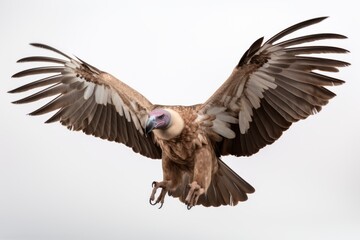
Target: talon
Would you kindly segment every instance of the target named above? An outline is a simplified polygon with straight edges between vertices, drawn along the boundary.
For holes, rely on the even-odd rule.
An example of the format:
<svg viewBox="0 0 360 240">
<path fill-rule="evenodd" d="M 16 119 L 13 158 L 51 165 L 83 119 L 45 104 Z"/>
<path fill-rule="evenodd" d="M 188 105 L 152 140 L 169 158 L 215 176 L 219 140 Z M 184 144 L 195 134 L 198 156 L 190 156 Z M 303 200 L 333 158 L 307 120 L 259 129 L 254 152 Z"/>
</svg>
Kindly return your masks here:
<svg viewBox="0 0 360 240">
<path fill-rule="evenodd" d="M 168 193 L 167 188 L 167 182 L 163 181 L 162 182 L 158 182 L 154 181 L 152 184 L 153 189 L 149 199 L 149 203 L 154 206 L 155 205 L 159 203 L 160 203 L 159 209 L 162 208 L 167 191 Z M 155 196 L 158 188 L 162 188 L 160 195 L 155 200 Z"/>
<path fill-rule="evenodd" d="M 185 202 L 187 205 L 188 210 L 189 210 L 194 206 L 196 205 L 200 196 L 205 193 L 205 190 L 195 181 L 190 184 L 189 185 L 190 188 L 188 192 L 187 196 L 185 200 Z"/>
<path fill-rule="evenodd" d="M 149 202 L 150 204 L 154 206 L 155 205 L 158 203 L 154 202 L 153 204 L 154 199 L 151 199 L 150 197 Z"/>
</svg>

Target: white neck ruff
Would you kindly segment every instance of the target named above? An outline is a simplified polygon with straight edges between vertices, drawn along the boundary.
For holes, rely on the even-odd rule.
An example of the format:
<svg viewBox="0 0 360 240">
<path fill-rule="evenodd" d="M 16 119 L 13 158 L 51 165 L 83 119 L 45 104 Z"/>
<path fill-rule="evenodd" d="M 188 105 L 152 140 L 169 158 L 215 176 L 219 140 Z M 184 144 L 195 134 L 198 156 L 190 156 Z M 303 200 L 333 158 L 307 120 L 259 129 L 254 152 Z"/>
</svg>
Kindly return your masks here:
<svg viewBox="0 0 360 240">
<path fill-rule="evenodd" d="M 178 136 L 179 136 L 184 128 L 185 124 L 183 119 L 178 112 L 175 111 L 171 109 L 163 109 L 169 112 L 171 116 L 171 121 L 166 129 L 154 129 L 153 132 L 157 138 L 164 140 L 169 140 Z"/>
</svg>

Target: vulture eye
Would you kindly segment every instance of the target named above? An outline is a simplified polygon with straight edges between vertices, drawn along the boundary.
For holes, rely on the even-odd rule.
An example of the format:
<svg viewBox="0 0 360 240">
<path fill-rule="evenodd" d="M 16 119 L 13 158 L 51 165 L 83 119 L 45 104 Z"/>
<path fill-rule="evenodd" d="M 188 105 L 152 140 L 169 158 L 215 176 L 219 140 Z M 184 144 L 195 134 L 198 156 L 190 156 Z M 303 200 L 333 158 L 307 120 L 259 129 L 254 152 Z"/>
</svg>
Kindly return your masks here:
<svg viewBox="0 0 360 240">
<path fill-rule="evenodd" d="M 163 120 L 165 115 L 166 114 L 163 114 L 159 116 L 158 117 L 159 120 Z"/>
</svg>

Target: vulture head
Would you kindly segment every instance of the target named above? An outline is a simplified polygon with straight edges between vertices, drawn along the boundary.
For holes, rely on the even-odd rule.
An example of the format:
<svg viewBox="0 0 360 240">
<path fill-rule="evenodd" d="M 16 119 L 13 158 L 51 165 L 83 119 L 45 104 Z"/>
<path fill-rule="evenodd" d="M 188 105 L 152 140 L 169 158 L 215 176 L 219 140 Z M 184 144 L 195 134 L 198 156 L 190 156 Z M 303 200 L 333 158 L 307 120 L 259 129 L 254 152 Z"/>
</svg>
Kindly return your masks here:
<svg viewBox="0 0 360 240">
<path fill-rule="evenodd" d="M 151 111 L 145 125 L 145 130 L 146 134 L 153 132 L 157 137 L 161 139 L 168 140 L 173 138 L 179 136 L 183 129 L 185 124 L 183 119 L 178 112 L 171 109 L 164 109 L 158 108 Z"/>
<path fill-rule="evenodd" d="M 164 129 L 168 128 L 171 122 L 171 115 L 167 110 L 161 109 L 155 109 L 149 113 L 149 117 L 146 123 L 145 130 L 146 134 L 148 134 L 154 129 Z"/>
</svg>

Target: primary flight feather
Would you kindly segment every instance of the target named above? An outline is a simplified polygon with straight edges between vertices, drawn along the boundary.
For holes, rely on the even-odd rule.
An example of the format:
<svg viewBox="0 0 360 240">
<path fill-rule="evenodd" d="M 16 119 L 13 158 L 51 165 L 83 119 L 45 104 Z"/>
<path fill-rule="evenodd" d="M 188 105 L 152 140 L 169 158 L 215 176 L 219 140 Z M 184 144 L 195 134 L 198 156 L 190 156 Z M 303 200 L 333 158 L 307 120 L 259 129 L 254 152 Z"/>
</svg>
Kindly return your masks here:
<svg viewBox="0 0 360 240">
<path fill-rule="evenodd" d="M 324 75 L 318 72 L 337 72 L 339 67 L 350 65 L 343 61 L 311 56 L 311 54 L 328 53 L 347 53 L 348 51 L 338 47 L 300 44 L 327 39 L 345 39 L 343 35 L 328 33 L 313 34 L 281 41 L 283 37 L 302 28 L 318 23 L 327 17 L 322 17 L 301 22 L 282 31 L 263 43 L 263 37 L 254 42 L 244 54 L 229 77 L 223 84 L 205 103 L 189 106 L 172 106 L 153 104 L 138 92 L 113 76 L 94 67 L 78 58 L 69 56 L 52 47 L 37 42 L 30 45 L 52 51 L 63 57 L 57 58 L 42 56 L 26 57 L 17 62 L 46 62 L 54 65 L 29 69 L 15 74 L 14 78 L 22 77 L 30 75 L 47 74 L 44 78 L 34 81 L 10 91 L 10 93 L 17 93 L 43 87 L 43 89 L 13 103 L 27 103 L 51 96 L 55 98 L 29 115 L 41 115 L 49 112 L 58 111 L 46 123 L 58 121 L 69 129 L 80 131 L 111 141 L 122 143 L 130 147 L 136 152 L 153 159 L 162 159 L 163 177 L 161 181 L 154 181 L 150 199 L 150 204 L 163 204 L 166 194 L 178 198 L 190 208 L 200 204 L 206 206 L 235 205 L 240 201 L 247 201 L 247 194 L 254 192 L 254 188 L 226 165 L 220 158 L 225 155 L 250 156 L 265 146 L 274 142 L 292 123 L 318 112 L 336 95 L 325 86 L 341 85 L 344 81 Z M 156 198 L 156 192 L 160 188 L 161 192 Z"/>
</svg>

